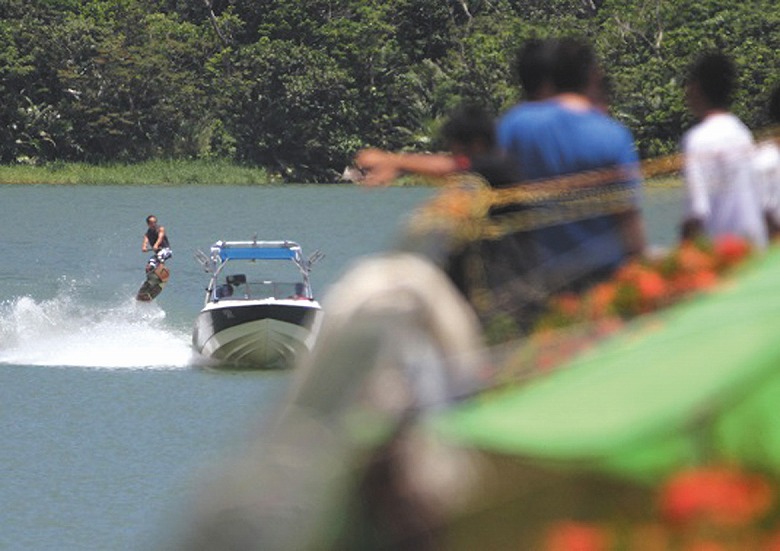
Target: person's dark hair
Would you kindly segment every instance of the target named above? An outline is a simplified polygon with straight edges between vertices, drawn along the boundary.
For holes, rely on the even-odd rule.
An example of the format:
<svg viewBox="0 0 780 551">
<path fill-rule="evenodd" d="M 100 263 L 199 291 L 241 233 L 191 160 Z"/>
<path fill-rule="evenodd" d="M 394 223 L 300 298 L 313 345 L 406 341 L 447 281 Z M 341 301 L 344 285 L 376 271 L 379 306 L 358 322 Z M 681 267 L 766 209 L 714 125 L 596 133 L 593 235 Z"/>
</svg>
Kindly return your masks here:
<svg viewBox="0 0 780 551">
<path fill-rule="evenodd" d="M 474 104 L 464 104 L 455 110 L 441 127 L 440 136 L 448 148 L 454 144 L 465 146 L 481 145 L 486 149 L 492 149 L 495 145 L 495 127 L 494 118 L 481 106 Z"/>
<path fill-rule="evenodd" d="M 769 117 L 772 122 L 780 123 L 780 85 L 777 85 L 771 95 L 769 100 L 768 111 Z"/>
<path fill-rule="evenodd" d="M 595 53 L 591 46 L 583 40 L 578 38 L 567 37 L 560 40 L 555 48 L 551 70 L 552 82 L 558 92 L 576 92 L 581 93 L 586 91 L 592 73 L 597 67 L 597 61 Z"/>
<path fill-rule="evenodd" d="M 687 83 L 696 82 L 703 96 L 712 107 L 723 108 L 729 107 L 736 84 L 737 76 L 736 68 L 728 56 L 720 52 L 706 52 L 698 57 L 689 68 Z"/>
<path fill-rule="evenodd" d="M 154 215 L 149 215 L 146 217 L 146 221 L 147 225 L 149 223 L 151 219 L 155 219 L 158 218 Z"/>
<path fill-rule="evenodd" d="M 556 43 L 554 39 L 533 39 L 526 40 L 517 53 L 514 68 L 517 80 L 529 99 L 533 99 L 539 95 L 544 84 L 551 81 L 551 71 Z"/>
</svg>

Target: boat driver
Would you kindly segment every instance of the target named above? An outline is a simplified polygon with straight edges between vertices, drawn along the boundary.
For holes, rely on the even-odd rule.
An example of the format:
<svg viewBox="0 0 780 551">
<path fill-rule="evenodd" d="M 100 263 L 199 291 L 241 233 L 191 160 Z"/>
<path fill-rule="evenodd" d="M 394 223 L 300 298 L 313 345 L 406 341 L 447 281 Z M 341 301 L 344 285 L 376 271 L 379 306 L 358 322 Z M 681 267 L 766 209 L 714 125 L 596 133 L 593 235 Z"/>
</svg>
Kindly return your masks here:
<svg viewBox="0 0 780 551">
<path fill-rule="evenodd" d="M 148 228 L 143 238 L 142 251 L 146 252 L 150 250 L 154 251 L 153 256 L 149 258 L 146 268 L 147 272 L 153 271 L 160 264 L 165 262 L 172 254 L 167 234 L 163 226 L 158 226 L 156 215 L 148 215 L 146 221 Z"/>
<path fill-rule="evenodd" d="M 312 300 L 306 295 L 304 283 L 297 282 L 299 283 L 295 283 L 294 292 L 289 298 L 295 300 Z"/>
</svg>

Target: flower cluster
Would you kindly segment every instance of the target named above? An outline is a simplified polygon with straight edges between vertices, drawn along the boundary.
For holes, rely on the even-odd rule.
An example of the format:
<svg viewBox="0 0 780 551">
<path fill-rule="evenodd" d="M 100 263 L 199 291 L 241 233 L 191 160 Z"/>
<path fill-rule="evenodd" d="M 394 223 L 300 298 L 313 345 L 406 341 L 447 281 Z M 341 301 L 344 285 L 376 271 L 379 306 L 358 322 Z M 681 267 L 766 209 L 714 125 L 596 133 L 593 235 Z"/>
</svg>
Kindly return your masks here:
<svg viewBox="0 0 780 551">
<path fill-rule="evenodd" d="M 687 241 L 665 254 L 652 258 L 635 259 L 622 266 L 611 279 L 596 285 L 581 295 L 566 293 L 553 297 L 546 314 L 542 316 L 523 351 L 522 363 L 541 371 L 548 371 L 589 348 L 604 338 L 620 330 L 627 320 L 667 307 L 698 291 L 711 289 L 733 268 L 749 256 L 752 250 L 747 241 L 727 235 L 714 241 L 703 240 Z"/>
<path fill-rule="evenodd" d="M 769 477 L 730 466 L 716 465 L 682 471 L 673 476 L 656 491 L 656 503 L 651 516 L 630 522 L 613 522 L 606 518 L 603 522 L 578 522 L 567 519 L 550 524 L 542 536 L 543 544 L 536 546 L 547 551 L 611 551 L 621 549 L 639 549 L 651 551 L 682 550 L 701 550 L 716 551 L 739 550 L 774 551 L 780 550 L 780 532 L 777 520 L 777 489 Z"/>
<path fill-rule="evenodd" d="M 703 524 L 725 527 L 736 527 L 745 526 L 761 521 L 773 505 L 775 497 L 775 490 L 765 477 L 725 466 L 712 467 L 688 470 L 678 473 L 662 487 L 659 498 L 660 516 L 670 525 L 678 529 L 684 529 Z"/>
<path fill-rule="evenodd" d="M 652 312 L 676 302 L 696 291 L 709 289 L 716 285 L 723 274 L 738 264 L 750 254 L 751 248 L 747 241 L 733 236 L 724 236 L 714 241 L 702 240 L 684 242 L 667 254 L 657 258 L 645 258 L 633 260 L 622 266 L 610 280 L 596 285 L 582 295 L 567 293 L 553 298 L 548 314 L 543 317 L 539 324 L 539 330 L 563 327 L 582 322 L 602 320 L 609 317 L 629 319 L 641 314 Z"/>
</svg>

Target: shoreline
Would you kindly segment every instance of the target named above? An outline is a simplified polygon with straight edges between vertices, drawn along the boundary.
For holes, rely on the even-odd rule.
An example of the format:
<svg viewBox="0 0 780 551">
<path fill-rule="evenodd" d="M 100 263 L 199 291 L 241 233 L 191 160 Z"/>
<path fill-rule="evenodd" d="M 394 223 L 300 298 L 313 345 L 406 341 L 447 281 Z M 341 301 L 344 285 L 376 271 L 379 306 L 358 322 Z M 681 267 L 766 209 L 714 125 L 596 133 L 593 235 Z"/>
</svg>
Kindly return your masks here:
<svg viewBox="0 0 780 551">
<path fill-rule="evenodd" d="M 141 185 L 145 186 L 166 185 L 234 185 L 259 186 L 290 184 L 277 175 L 270 173 L 265 169 L 242 166 L 227 161 L 185 160 L 162 161 L 157 160 L 140 163 L 102 165 L 74 162 L 59 162 L 40 165 L 0 165 L 0 185 Z M 644 180 L 644 188 L 654 190 L 673 189 L 682 186 L 680 175 L 653 176 Z M 437 183 L 423 177 L 406 175 L 389 185 L 393 187 L 439 187 Z M 306 183 L 310 185 L 354 185 L 344 181 L 332 182 Z"/>
<path fill-rule="evenodd" d="M 265 185 L 282 184 L 281 179 L 262 168 L 247 167 L 224 161 L 183 160 L 162 161 L 157 160 L 139 163 L 102 165 L 72 162 L 59 162 L 42 165 L 0 165 L 0 185 L 167 185 Z"/>
</svg>

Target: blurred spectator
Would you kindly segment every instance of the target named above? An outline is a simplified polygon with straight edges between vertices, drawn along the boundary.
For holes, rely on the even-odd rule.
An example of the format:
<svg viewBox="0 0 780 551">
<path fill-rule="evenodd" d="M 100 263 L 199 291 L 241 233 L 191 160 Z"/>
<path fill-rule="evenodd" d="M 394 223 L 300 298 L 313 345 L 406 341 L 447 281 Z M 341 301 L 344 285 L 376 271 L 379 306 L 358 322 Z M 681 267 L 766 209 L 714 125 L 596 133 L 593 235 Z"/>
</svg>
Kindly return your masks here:
<svg viewBox="0 0 780 551">
<path fill-rule="evenodd" d="M 760 249 L 767 243 L 767 231 L 762 212 L 760 191 L 752 162 L 754 143 L 750 130 L 729 110 L 736 83 L 736 70 L 731 60 L 720 52 L 702 54 L 690 67 L 685 89 L 689 110 L 700 121 L 683 135 L 682 150 L 685 158 L 684 173 L 687 196 L 686 215 L 682 228 L 682 238 L 687 239 L 702 233 L 713 238 L 721 235 L 732 234 L 748 239 Z"/>
<path fill-rule="evenodd" d="M 594 91 L 601 90 L 603 76 L 591 47 L 580 40 L 565 37 L 556 43 L 550 74 L 556 95 L 544 101 L 522 103 L 508 111 L 499 122 L 498 131 L 499 146 L 517 161 L 524 180 L 539 180 L 538 185 L 544 186 L 547 179 L 589 171 L 605 170 L 604 183 L 598 187 L 607 192 L 623 193 L 626 203 L 617 214 L 596 211 L 581 214 L 571 221 L 561 218 L 561 222 L 535 230 L 535 239 L 542 272 L 551 292 L 566 289 L 579 290 L 607 276 L 630 255 L 641 252 L 644 247 L 644 238 L 638 205 L 639 176 L 637 171 L 638 159 L 632 136 L 628 129 L 602 112 L 593 102 Z M 554 210 L 561 205 L 549 205 L 552 216 L 557 218 L 562 210 Z"/>
</svg>

